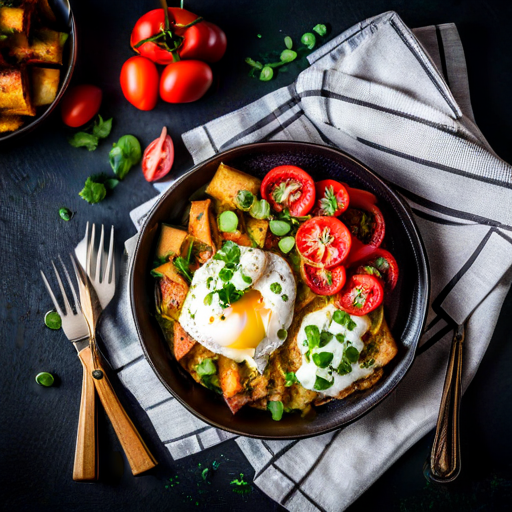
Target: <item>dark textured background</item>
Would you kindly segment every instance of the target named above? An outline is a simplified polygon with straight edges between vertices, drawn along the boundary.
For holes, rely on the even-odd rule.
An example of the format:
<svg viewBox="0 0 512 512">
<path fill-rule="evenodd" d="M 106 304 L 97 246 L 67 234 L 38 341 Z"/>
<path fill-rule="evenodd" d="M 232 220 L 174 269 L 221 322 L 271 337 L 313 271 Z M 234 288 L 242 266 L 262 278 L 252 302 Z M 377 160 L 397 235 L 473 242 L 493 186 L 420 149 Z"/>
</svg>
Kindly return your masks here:
<svg viewBox="0 0 512 512">
<path fill-rule="evenodd" d="M 73 83 L 95 83 L 104 89 L 102 116 L 115 118 L 112 136 L 93 153 L 67 145 L 67 131 L 55 114 L 44 126 L 15 145 L 0 149 L 0 362 L 0 509 L 13 511 L 170 510 L 282 510 L 254 487 L 245 494 L 236 493 L 229 483 L 241 473 L 251 483 L 253 471 L 234 443 L 227 443 L 176 463 L 169 459 L 146 418 L 131 398 L 121 391 L 129 411 L 161 464 L 152 474 L 133 478 L 108 421 L 100 412 L 101 480 L 95 484 L 76 484 L 71 479 L 82 372 L 74 350 L 61 332 L 52 332 L 43 325 L 43 315 L 52 306 L 38 274 L 57 253 L 67 253 L 83 235 L 86 220 L 116 225 L 118 244 L 136 232 L 128 217 L 128 211 L 156 194 L 136 167 L 105 202 L 90 207 L 77 195 L 89 173 L 110 172 L 108 160 L 109 145 L 123 134 L 134 133 L 144 146 L 157 137 L 165 123 L 177 147 L 175 172 L 182 172 L 192 163 L 180 141 L 181 132 L 243 105 L 292 81 L 304 63 L 294 63 L 274 81 L 266 83 L 248 78 L 244 58 L 281 47 L 285 34 L 297 40 L 317 23 L 329 23 L 332 36 L 368 17 L 394 8 L 410 27 L 456 22 L 466 51 L 475 119 L 496 152 L 507 161 L 512 161 L 512 60 L 511 1 L 399 0 L 380 1 L 285 0 L 187 0 L 186 7 L 223 27 L 230 43 L 225 58 L 216 67 L 215 89 L 196 104 L 172 106 L 161 102 L 153 112 L 138 112 L 121 95 L 118 78 L 123 61 L 133 54 L 128 45 L 130 30 L 139 16 L 158 5 L 157 0 L 76 0 L 71 2 L 77 19 L 79 40 L 78 61 Z M 353 512 L 374 508 L 380 510 L 508 510 L 512 496 L 512 400 L 512 337 L 509 326 L 512 313 L 512 294 L 508 295 L 493 339 L 479 371 L 463 400 L 462 421 L 463 471 L 457 483 L 444 487 L 428 485 L 422 475 L 422 465 L 432 439 L 432 432 L 406 454 L 349 509 Z M 37 386 L 33 377 L 40 371 L 50 371 L 58 377 L 58 385 L 48 389 Z M 69 224 L 59 219 L 58 208 L 65 205 L 77 213 Z M 204 482 L 200 473 L 208 466 L 211 477 Z M 217 471 L 212 471 L 212 461 L 221 462 Z"/>
</svg>

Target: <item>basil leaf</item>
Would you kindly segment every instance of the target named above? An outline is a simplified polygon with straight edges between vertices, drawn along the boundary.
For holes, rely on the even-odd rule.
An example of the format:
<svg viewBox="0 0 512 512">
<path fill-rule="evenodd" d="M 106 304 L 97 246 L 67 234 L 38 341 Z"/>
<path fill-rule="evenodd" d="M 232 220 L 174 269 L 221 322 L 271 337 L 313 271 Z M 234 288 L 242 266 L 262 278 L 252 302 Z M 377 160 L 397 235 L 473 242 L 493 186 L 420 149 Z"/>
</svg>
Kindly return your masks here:
<svg viewBox="0 0 512 512">
<path fill-rule="evenodd" d="M 118 180 L 114 178 L 110 178 L 105 181 L 104 184 L 107 190 L 112 190 L 119 184 L 119 180 Z"/>
<path fill-rule="evenodd" d="M 333 385 L 334 381 L 334 378 L 331 382 L 321 377 L 317 376 L 316 375 L 316 380 L 314 385 L 314 389 L 320 391 L 325 390 L 329 388 Z"/>
<path fill-rule="evenodd" d="M 320 332 L 318 327 L 314 325 L 310 325 L 305 327 L 305 333 L 307 337 L 308 343 L 309 348 L 311 349 L 316 347 L 319 346 L 320 340 Z"/>
<path fill-rule="evenodd" d="M 346 326 L 349 321 L 351 321 L 350 315 L 346 312 L 341 310 L 336 310 L 333 315 L 333 321 L 343 326 Z"/>
<path fill-rule="evenodd" d="M 334 335 L 326 331 L 322 331 L 321 335 L 320 336 L 320 340 L 319 347 L 323 347 L 327 345 L 332 339 Z"/>
<path fill-rule="evenodd" d="M 92 132 L 94 136 L 99 139 L 108 137 L 111 131 L 112 127 L 112 123 L 113 119 L 111 117 L 108 121 L 103 121 L 102 117 L 98 113 L 98 118 L 94 124 Z"/>
<path fill-rule="evenodd" d="M 353 321 L 350 317 L 347 323 L 347 329 L 350 331 L 354 330 L 354 329 L 357 325 L 355 321 Z"/>
<path fill-rule="evenodd" d="M 132 135 L 124 135 L 118 140 L 117 146 L 121 148 L 126 157 L 130 161 L 131 165 L 136 165 L 140 161 L 142 154 L 141 146 L 137 138 Z"/>
<path fill-rule="evenodd" d="M 255 196 L 249 191 L 245 190 L 239 190 L 235 198 L 235 203 L 238 208 L 243 211 L 248 211 L 251 207 L 255 200 Z"/>
<path fill-rule="evenodd" d="M 109 154 L 109 161 L 112 168 L 114 172 L 119 178 L 121 181 L 126 176 L 130 169 L 132 165 L 130 160 L 126 156 L 123 151 L 121 147 L 114 145 L 112 149 Z"/>
<path fill-rule="evenodd" d="M 86 147 L 89 151 L 93 151 L 97 148 L 99 140 L 97 136 L 84 132 L 78 132 L 68 139 L 69 144 L 75 147 Z"/>
<path fill-rule="evenodd" d="M 285 387 L 290 387 L 297 382 L 298 382 L 296 375 L 294 372 L 287 372 L 289 373 L 285 373 L 284 378 L 285 376 Z"/>
<path fill-rule="evenodd" d="M 196 367 L 196 371 L 199 376 L 212 375 L 217 373 L 217 369 L 212 359 L 208 358 L 200 362 Z"/>
<path fill-rule="evenodd" d="M 345 336 L 343 334 L 339 333 L 340 334 L 336 334 L 336 338 L 338 342 L 343 343 L 345 342 Z"/>
<path fill-rule="evenodd" d="M 93 180 L 94 177 L 88 177 L 82 190 L 79 195 L 90 204 L 94 204 L 99 202 L 103 200 L 106 196 L 106 189 L 104 184 L 95 182 Z"/>
<path fill-rule="evenodd" d="M 339 375 L 344 375 L 349 373 L 352 371 L 352 367 L 350 363 L 346 360 L 342 360 L 336 371 Z"/>
<path fill-rule="evenodd" d="M 349 346 L 344 352 L 344 356 L 343 356 L 348 362 L 353 363 L 357 362 L 359 358 L 359 352 L 355 347 L 351 346 Z"/>
<path fill-rule="evenodd" d="M 267 409 L 271 412 L 272 418 L 275 421 L 281 421 L 284 410 L 284 407 L 281 401 L 269 401 L 267 404 Z"/>
<path fill-rule="evenodd" d="M 324 368 L 328 367 L 330 363 L 331 363 L 333 358 L 333 354 L 329 352 L 322 352 L 320 353 L 316 353 L 312 355 L 313 362 L 314 362 L 317 367 Z"/>
<path fill-rule="evenodd" d="M 281 296 L 283 301 L 286 302 L 290 299 L 289 298 L 288 295 L 284 294 Z"/>
</svg>

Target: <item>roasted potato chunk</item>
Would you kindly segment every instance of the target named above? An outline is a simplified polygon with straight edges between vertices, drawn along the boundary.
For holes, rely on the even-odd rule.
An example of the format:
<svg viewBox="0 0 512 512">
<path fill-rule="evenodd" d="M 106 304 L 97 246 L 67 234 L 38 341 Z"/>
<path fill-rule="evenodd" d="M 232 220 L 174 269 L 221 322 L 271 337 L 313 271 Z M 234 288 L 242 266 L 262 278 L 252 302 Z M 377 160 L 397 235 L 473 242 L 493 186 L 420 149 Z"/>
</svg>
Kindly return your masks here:
<svg viewBox="0 0 512 512">
<path fill-rule="evenodd" d="M 49 105 L 54 101 L 58 91 L 60 78 L 60 69 L 34 67 L 32 70 L 32 96 L 34 107 Z"/>
</svg>

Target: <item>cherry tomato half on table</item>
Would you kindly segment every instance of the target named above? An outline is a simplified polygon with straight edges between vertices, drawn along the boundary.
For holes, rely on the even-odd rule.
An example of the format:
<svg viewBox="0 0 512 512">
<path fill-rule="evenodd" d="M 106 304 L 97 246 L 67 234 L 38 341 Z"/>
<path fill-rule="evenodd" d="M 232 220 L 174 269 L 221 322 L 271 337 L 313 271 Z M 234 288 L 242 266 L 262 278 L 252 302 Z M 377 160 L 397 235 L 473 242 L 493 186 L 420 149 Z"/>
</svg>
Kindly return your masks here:
<svg viewBox="0 0 512 512">
<path fill-rule="evenodd" d="M 167 128 L 164 127 L 159 138 L 155 140 L 148 146 L 144 152 L 142 162 L 142 169 L 145 179 L 149 182 L 155 181 L 164 177 L 171 169 L 174 159 L 174 146 L 171 138 L 167 133 Z"/>
<path fill-rule="evenodd" d="M 213 76 L 212 71 L 209 65 L 201 61 L 195 60 L 183 60 L 168 65 L 162 73 L 160 84 L 160 95 L 163 100 L 170 103 L 186 103 L 195 101 L 201 98 L 207 91 L 211 85 L 213 80 Z"/>
<path fill-rule="evenodd" d="M 348 191 L 344 185 L 334 180 L 327 179 L 327 180 L 320 181 L 315 184 L 316 192 L 316 203 L 314 213 L 317 215 L 333 216 L 337 217 L 347 210 L 350 200 Z"/>
<path fill-rule="evenodd" d="M 296 236 L 296 246 L 301 255 L 307 263 L 317 267 L 324 267 L 328 269 L 332 268 L 343 262 L 350 252 L 351 246 L 351 236 L 349 231 L 345 225 L 338 219 L 334 217 L 319 216 L 311 218 L 302 224 L 298 230 Z"/>
<path fill-rule="evenodd" d="M 320 267 L 315 267 L 302 262 L 301 267 L 301 271 L 304 279 L 309 288 L 316 294 L 320 295 L 329 296 L 335 295 L 337 293 L 343 288 L 346 280 L 346 272 L 344 266 L 340 265 L 331 269 L 327 269 Z"/>
<path fill-rule="evenodd" d="M 261 194 L 263 199 L 267 200 L 275 211 L 280 212 L 287 208 L 292 216 L 297 217 L 304 216 L 308 214 L 314 205 L 315 201 L 315 184 L 310 175 L 298 167 L 290 165 L 277 166 L 266 174 L 261 184 Z"/>
<path fill-rule="evenodd" d="M 375 309 L 382 303 L 384 294 L 382 285 L 376 277 L 372 275 L 362 275 L 356 274 L 348 279 L 344 287 L 335 299 L 335 305 L 344 310 L 351 315 L 362 316 L 367 314 Z"/>
<path fill-rule="evenodd" d="M 98 112 L 102 101 L 102 93 L 101 89 L 93 85 L 85 85 L 78 85 L 69 89 L 66 93 L 61 104 L 61 114 L 63 122 L 68 126 L 76 128 L 88 123 Z"/>
<path fill-rule="evenodd" d="M 146 111 L 151 110 L 155 107 L 158 99 L 158 88 L 159 80 L 157 68 L 153 62 L 144 57 L 139 56 L 135 56 L 128 59 L 124 64 L 121 70 L 120 81 L 123 93 L 127 100 L 138 109 Z"/>
<path fill-rule="evenodd" d="M 399 274 L 399 269 L 396 260 L 391 253 L 384 249 L 376 248 L 371 254 L 360 260 L 353 263 L 353 267 L 356 271 L 357 274 L 367 274 L 374 275 L 379 278 L 384 282 L 385 290 L 390 293 L 395 287 L 397 283 Z"/>
<path fill-rule="evenodd" d="M 227 42 L 226 35 L 218 26 L 203 20 L 187 28 L 200 17 L 184 9 L 168 7 L 170 28 L 173 33 L 173 40 L 179 43 L 178 52 L 181 59 L 195 59 L 213 63 L 221 59 L 226 50 Z M 165 48 L 163 32 L 165 31 L 165 18 L 163 9 L 155 9 L 142 16 L 135 25 L 131 35 L 130 44 L 135 51 L 157 63 L 165 65 L 175 61 L 170 49 Z M 163 35 L 153 41 L 149 41 L 136 48 L 137 44 L 149 38 L 153 38 L 159 34 Z"/>
</svg>

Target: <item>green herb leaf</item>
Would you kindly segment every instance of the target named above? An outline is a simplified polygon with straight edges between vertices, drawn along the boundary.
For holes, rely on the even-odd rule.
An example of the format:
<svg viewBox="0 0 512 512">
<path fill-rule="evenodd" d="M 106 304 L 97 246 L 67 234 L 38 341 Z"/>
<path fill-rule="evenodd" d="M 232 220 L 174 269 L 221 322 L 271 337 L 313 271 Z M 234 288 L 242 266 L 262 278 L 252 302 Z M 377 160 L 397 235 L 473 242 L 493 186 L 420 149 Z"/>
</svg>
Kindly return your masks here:
<svg viewBox="0 0 512 512">
<path fill-rule="evenodd" d="M 219 297 L 219 301 L 222 308 L 227 308 L 232 304 L 237 301 L 243 296 L 244 292 L 237 289 L 233 284 L 229 282 L 224 284 L 222 289 L 216 291 Z"/>
<path fill-rule="evenodd" d="M 226 265 L 232 268 L 238 264 L 239 264 L 240 260 L 241 253 L 240 248 L 237 244 L 231 241 L 226 241 L 223 245 L 221 249 L 217 251 L 213 258 L 216 260 L 224 261 Z"/>
<path fill-rule="evenodd" d="M 281 62 L 287 63 L 290 62 L 294 61 L 297 57 L 297 53 L 295 51 L 288 49 L 286 49 L 281 53 L 280 58 Z"/>
<path fill-rule="evenodd" d="M 312 355 L 312 358 L 314 363 L 317 367 L 324 368 L 328 367 L 330 363 L 331 363 L 333 358 L 333 354 L 329 352 L 322 352 L 320 353 L 316 353 Z"/>
<path fill-rule="evenodd" d="M 92 177 L 88 177 L 82 190 L 79 194 L 86 201 L 91 204 L 97 203 L 103 200 L 106 196 L 106 188 L 103 183 L 99 183 L 94 181 L 94 176 L 90 176 Z"/>
<path fill-rule="evenodd" d="M 270 205 L 265 199 L 259 200 L 255 199 L 251 207 L 250 208 L 249 213 L 253 218 L 260 219 L 267 219 L 270 215 Z"/>
<path fill-rule="evenodd" d="M 265 65 L 262 69 L 260 73 L 259 79 L 262 81 L 270 81 L 272 78 L 274 73 L 272 67 Z"/>
<path fill-rule="evenodd" d="M 63 207 L 59 209 L 59 215 L 62 220 L 66 221 L 70 221 L 72 218 L 74 214 L 73 213 L 70 209 L 66 207 Z"/>
<path fill-rule="evenodd" d="M 255 197 L 250 191 L 244 190 L 239 190 L 235 198 L 235 203 L 238 208 L 243 211 L 249 211 L 254 202 Z"/>
<path fill-rule="evenodd" d="M 251 277 L 246 275 L 241 272 L 240 273 L 243 281 L 248 284 L 252 284 L 253 281 Z"/>
<path fill-rule="evenodd" d="M 57 312 L 52 310 L 52 311 L 47 312 L 44 318 L 44 322 L 47 327 L 53 330 L 57 330 L 61 328 L 62 324 L 62 320 L 60 316 Z"/>
<path fill-rule="evenodd" d="M 359 352 L 355 347 L 351 346 L 350 346 L 345 349 L 343 357 L 348 361 L 348 362 L 353 363 L 357 362 L 359 358 Z"/>
<path fill-rule="evenodd" d="M 119 180 L 114 178 L 110 178 L 106 180 L 105 180 L 103 184 L 104 184 L 107 190 L 112 190 L 119 184 Z"/>
<path fill-rule="evenodd" d="M 281 421 L 284 410 L 283 402 L 279 401 L 269 401 L 267 404 L 267 409 L 271 412 L 272 418 L 275 421 Z"/>
<path fill-rule="evenodd" d="M 293 42 L 291 38 L 292 37 L 287 36 L 284 38 L 284 42 L 287 49 L 291 50 L 293 46 Z"/>
<path fill-rule="evenodd" d="M 282 296 L 282 300 L 285 302 L 287 302 L 289 299 L 288 295 L 284 294 Z"/>
<path fill-rule="evenodd" d="M 370 359 L 360 364 L 360 368 L 365 369 L 369 368 L 370 367 L 375 363 L 375 359 Z"/>
<path fill-rule="evenodd" d="M 248 56 L 245 60 L 246 63 L 252 67 L 256 69 L 261 70 L 263 67 L 262 63 L 258 61 L 255 61 L 249 57 Z"/>
<path fill-rule="evenodd" d="M 214 278 L 210 276 L 210 277 L 207 278 L 206 284 L 208 289 L 210 289 L 210 285 Z"/>
<path fill-rule="evenodd" d="M 338 342 L 343 343 L 345 342 L 345 336 L 343 334 L 339 333 L 340 334 L 336 334 L 336 338 Z"/>
<path fill-rule="evenodd" d="M 284 373 L 285 381 L 285 387 L 290 387 L 297 382 L 298 382 L 296 375 L 294 372 Z"/>
<path fill-rule="evenodd" d="M 315 325 L 310 325 L 305 327 L 305 333 L 307 337 L 308 343 L 309 348 L 312 349 L 319 346 L 320 342 L 320 333 L 319 328 Z"/>
<path fill-rule="evenodd" d="M 193 278 L 193 274 L 190 270 L 189 263 L 186 258 L 178 257 L 173 260 L 173 264 L 179 273 L 184 277 L 185 277 L 190 284 Z"/>
<path fill-rule="evenodd" d="M 336 371 L 339 375 L 344 375 L 352 372 L 352 368 L 351 364 L 347 361 L 346 360 L 342 360 Z"/>
<path fill-rule="evenodd" d="M 346 312 L 342 310 L 336 310 L 333 315 L 333 321 L 345 327 L 350 319 L 350 315 Z"/>
<path fill-rule="evenodd" d="M 213 297 L 213 296 L 215 292 L 209 292 L 205 297 L 203 301 L 205 305 L 211 305 Z"/>
<path fill-rule="evenodd" d="M 217 369 L 215 364 L 213 360 L 209 358 L 202 360 L 196 367 L 196 371 L 199 376 L 212 375 L 217 373 Z"/>
<path fill-rule="evenodd" d="M 295 244 L 295 239 L 293 236 L 289 236 L 283 238 L 279 240 L 278 245 L 281 251 L 286 254 L 290 252 L 293 248 Z"/>
<path fill-rule="evenodd" d="M 223 282 L 227 282 L 231 280 L 233 276 L 234 271 L 233 269 L 228 267 L 225 267 L 221 269 L 219 273 L 219 277 Z"/>
<path fill-rule="evenodd" d="M 154 278 L 159 278 L 163 277 L 163 274 L 162 274 L 154 269 L 153 268 L 150 272 L 151 276 L 156 277 Z"/>
<path fill-rule="evenodd" d="M 201 383 L 207 388 L 219 394 L 222 394 L 222 390 L 220 384 L 219 378 L 217 374 L 212 374 L 214 375 L 205 375 L 201 377 Z"/>
<path fill-rule="evenodd" d="M 99 140 L 97 136 L 84 132 L 78 132 L 68 139 L 68 143 L 74 147 L 86 147 L 89 151 L 93 151 L 97 148 Z"/>
<path fill-rule="evenodd" d="M 314 34 L 309 32 L 304 34 L 301 38 L 301 42 L 310 50 L 313 49 L 316 43 L 316 38 Z"/>
<path fill-rule="evenodd" d="M 141 146 L 137 138 L 132 135 L 124 135 L 118 140 L 117 146 L 122 148 L 123 152 L 130 161 L 132 165 L 136 165 L 141 159 L 142 153 Z"/>
<path fill-rule="evenodd" d="M 326 25 L 322 24 L 317 24 L 313 29 L 314 33 L 315 32 L 322 37 L 326 35 L 327 31 L 327 29 Z"/>
<path fill-rule="evenodd" d="M 357 325 L 355 321 L 354 321 L 350 318 L 347 323 L 347 329 L 350 331 L 354 330 L 354 329 Z"/>
<path fill-rule="evenodd" d="M 284 221 L 280 220 L 271 220 L 269 223 L 269 227 L 272 233 L 276 235 L 277 236 L 283 236 L 287 234 L 288 234 L 291 229 L 291 228 L 290 224 Z"/>
<path fill-rule="evenodd" d="M 52 374 L 47 372 L 40 372 L 40 373 L 36 375 L 35 379 L 38 384 L 45 387 L 51 387 L 53 384 L 55 379 L 54 378 Z"/>
<path fill-rule="evenodd" d="M 270 285 L 270 289 L 273 293 L 278 294 L 280 294 L 282 290 L 282 288 L 281 284 L 275 282 Z"/>
<path fill-rule="evenodd" d="M 319 347 L 323 347 L 327 345 L 332 339 L 333 338 L 333 334 L 330 333 L 324 330 L 324 331 L 321 332 L 320 339 Z"/>
<path fill-rule="evenodd" d="M 103 122 L 103 118 L 98 113 L 98 118 L 95 122 L 93 127 L 92 134 L 99 139 L 102 138 L 107 138 L 111 132 L 113 119 L 111 118 Z"/>
<path fill-rule="evenodd" d="M 316 376 L 315 384 L 314 385 L 314 389 L 320 391 L 325 390 L 329 388 L 333 385 L 334 381 L 335 380 L 329 381 L 319 376 Z"/>
<path fill-rule="evenodd" d="M 227 210 L 223 212 L 219 215 L 218 221 L 219 231 L 231 233 L 237 230 L 238 224 L 238 218 L 236 214 L 232 211 Z"/>
<path fill-rule="evenodd" d="M 121 181 L 125 177 L 133 165 L 137 164 L 140 160 L 142 153 L 139 141 L 133 135 L 125 135 L 120 138 L 117 143 L 114 143 L 112 149 L 109 154 L 109 161 L 114 172 L 119 178 Z"/>
</svg>

